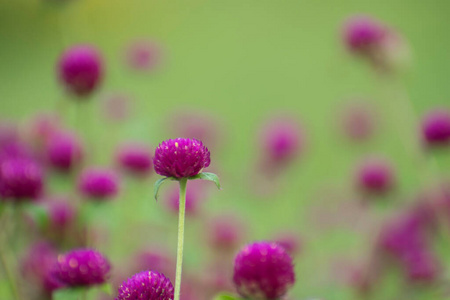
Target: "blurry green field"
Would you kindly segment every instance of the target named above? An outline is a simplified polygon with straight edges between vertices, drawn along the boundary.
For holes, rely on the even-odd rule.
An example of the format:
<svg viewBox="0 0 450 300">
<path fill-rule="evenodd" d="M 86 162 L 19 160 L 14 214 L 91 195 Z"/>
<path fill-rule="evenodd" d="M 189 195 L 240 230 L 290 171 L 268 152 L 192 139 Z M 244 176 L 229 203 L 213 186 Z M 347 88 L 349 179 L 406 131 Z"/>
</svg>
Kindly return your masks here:
<svg viewBox="0 0 450 300">
<path fill-rule="evenodd" d="M 212 153 L 212 165 L 222 179 L 223 191 L 213 193 L 205 208 L 210 212 L 237 211 L 248 219 L 252 240 L 269 238 L 280 229 L 295 228 L 305 239 L 305 250 L 296 262 L 297 282 L 293 294 L 299 299 L 314 297 L 335 300 L 351 299 L 351 291 L 330 279 L 330 264 L 338 258 L 364 257 L 371 237 L 359 235 L 345 227 L 320 230 L 312 212 L 327 206 L 336 207 L 353 199 L 350 182 L 354 163 L 366 153 L 382 153 L 391 158 L 399 172 L 399 188 L 397 196 L 402 199 L 414 194 L 422 184 L 418 170 L 399 141 L 398 134 L 388 119 L 386 103 L 390 101 L 380 90 L 381 84 L 366 65 L 346 54 L 339 40 L 341 23 L 353 13 L 369 13 L 390 24 L 405 36 L 413 50 L 413 64 L 402 80 L 418 114 L 438 105 L 448 105 L 450 98 L 449 72 L 450 68 L 450 2 L 442 0 L 339 1 L 289 0 L 195 0 L 189 1 L 119 0 L 73 0 L 65 5 L 50 5 L 37 0 L 0 0 L 0 117 L 21 120 L 39 110 L 60 109 L 68 124 L 81 130 L 88 140 L 101 140 L 103 145 L 97 144 L 92 162 L 103 164 L 110 163 L 115 144 L 124 139 L 146 140 L 155 147 L 160 141 L 170 137 L 164 127 L 175 108 L 197 110 L 213 114 L 225 125 L 226 133 L 221 148 Z M 54 74 L 55 61 L 63 48 L 79 42 L 96 44 L 106 56 L 106 80 L 97 98 L 107 92 L 123 92 L 134 96 L 136 108 L 133 120 L 122 127 L 116 127 L 96 117 L 99 107 L 97 99 L 92 99 L 93 106 L 81 104 L 82 115 L 75 115 L 75 108 L 58 86 Z M 104 210 L 97 212 L 97 217 L 113 228 L 108 249 L 102 249 L 115 261 L 127 256 L 134 244 L 166 242 L 175 250 L 176 240 L 176 218 L 163 211 L 162 205 L 152 200 L 154 176 L 144 183 L 130 182 L 120 199 Z M 285 177 L 282 192 L 272 199 L 259 199 L 247 191 L 247 177 L 257 151 L 256 134 L 261 123 L 269 113 L 289 111 L 300 118 L 308 137 L 307 151 Z M 381 128 L 374 140 L 363 146 L 352 145 L 343 139 L 335 129 L 335 115 L 342 102 L 352 96 L 369 97 L 380 111 Z M 167 64 L 158 74 L 144 75 L 131 73 L 123 67 L 122 52 L 128 41 L 148 37 L 161 41 L 167 51 Z M 186 265 L 192 269 L 201 266 L 204 254 L 199 246 L 203 229 L 200 222 L 188 219 L 185 249 Z M 443 154 L 438 157 L 442 174 L 449 175 L 450 156 Z M 52 178 L 54 190 L 68 190 L 63 178 Z M 163 229 L 142 230 L 147 220 L 152 220 Z M 381 206 L 370 215 L 384 215 L 386 210 Z"/>
</svg>

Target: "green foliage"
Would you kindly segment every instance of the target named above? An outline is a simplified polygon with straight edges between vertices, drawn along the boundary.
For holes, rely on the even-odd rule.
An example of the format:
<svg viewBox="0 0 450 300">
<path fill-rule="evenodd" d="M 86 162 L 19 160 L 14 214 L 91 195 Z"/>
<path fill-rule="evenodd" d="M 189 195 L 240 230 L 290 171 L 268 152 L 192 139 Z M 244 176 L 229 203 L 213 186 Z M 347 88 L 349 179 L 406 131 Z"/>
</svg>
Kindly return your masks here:
<svg viewBox="0 0 450 300">
<path fill-rule="evenodd" d="M 219 190 L 221 189 L 221 188 L 218 176 L 216 174 L 207 172 L 202 172 L 204 173 L 200 173 L 197 175 L 189 178 L 189 180 L 193 180 L 198 179 L 206 180 L 214 182 Z"/>
<path fill-rule="evenodd" d="M 217 295 L 214 299 L 215 300 L 238 300 L 241 299 L 237 297 L 232 295 L 226 294 L 221 294 Z"/>
</svg>

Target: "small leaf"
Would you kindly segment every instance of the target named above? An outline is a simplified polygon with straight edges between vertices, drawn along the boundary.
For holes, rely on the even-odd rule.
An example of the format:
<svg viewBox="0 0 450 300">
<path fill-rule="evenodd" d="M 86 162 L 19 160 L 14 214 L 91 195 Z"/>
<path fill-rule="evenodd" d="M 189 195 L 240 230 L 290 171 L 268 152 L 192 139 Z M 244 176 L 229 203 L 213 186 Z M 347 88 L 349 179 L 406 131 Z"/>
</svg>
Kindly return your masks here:
<svg viewBox="0 0 450 300">
<path fill-rule="evenodd" d="M 104 293 L 108 295 L 112 295 L 113 292 L 111 284 L 107 283 L 104 284 L 99 286 L 98 285 L 98 289 Z"/>
<path fill-rule="evenodd" d="M 84 289 L 80 288 L 76 288 L 70 289 L 60 289 L 53 292 L 52 297 L 53 300 L 78 300 L 82 299 L 84 291 Z"/>
<path fill-rule="evenodd" d="M 156 181 L 154 187 L 154 197 L 157 202 L 158 199 L 159 191 L 160 187 L 165 180 L 169 179 L 169 177 L 164 177 L 166 178 L 162 178 Z"/>
<path fill-rule="evenodd" d="M 232 295 L 226 294 L 221 294 L 217 295 L 214 299 L 215 300 L 238 300 L 241 299 L 237 297 Z"/>
<path fill-rule="evenodd" d="M 188 178 L 191 179 L 201 179 L 210 181 L 214 182 L 219 190 L 221 189 L 221 188 L 218 176 L 216 174 L 207 172 L 202 172 L 204 173 L 199 173 L 198 175 Z"/>
</svg>

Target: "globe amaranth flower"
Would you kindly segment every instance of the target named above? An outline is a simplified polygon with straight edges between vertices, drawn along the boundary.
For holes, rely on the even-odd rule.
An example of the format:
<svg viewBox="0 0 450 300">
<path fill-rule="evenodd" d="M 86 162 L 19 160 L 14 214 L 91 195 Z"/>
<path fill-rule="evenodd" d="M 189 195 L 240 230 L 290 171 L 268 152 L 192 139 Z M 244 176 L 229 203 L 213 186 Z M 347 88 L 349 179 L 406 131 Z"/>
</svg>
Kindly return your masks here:
<svg viewBox="0 0 450 300">
<path fill-rule="evenodd" d="M 108 259 L 99 252 L 91 249 L 75 249 L 58 256 L 54 272 L 55 275 L 58 279 L 69 287 L 77 287 L 97 285 L 105 283 L 109 279 L 110 265 Z"/>
<path fill-rule="evenodd" d="M 63 171 L 68 171 L 81 162 L 83 154 L 83 148 L 78 138 L 70 133 L 64 132 L 59 132 L 52 135 L 49 139 L 46 146 L 46 153 L 48 161 L 53 168 Z"/>
<path fill-rule="evenodd" d="M 153 162 L 156 173 L 166 177 L 185 178 L 194 176 L 200 173 L 202 170 L 210 165 L 210 153 L 206 146 L 204 146 L 202 142 L 195 139 L 179 138 L 171 139 L 164 141 L 156 148 Z"/>
<path fill-rule="evenodd" d="M 100 200 L 105 200 L 115 196 L 118 192 L 119 188 L 119 177 L 112 170 L 100 168 L 90 168 L 82 172 L 80 176 L 79 183 L 79 188 L 82 194 L 93 199 Z"/>
<path fill-rule="evenodd" d="M 130 278 L 122 283 L 118 290 L 118 295 L 116 300 L 173 300 L 174 296 L 174 289 L 170 280 L 160 273 L 153 271 L 144 271 L 134 275 Z"/>
<path fill-rule="evenodd" d="M 395 181 L 395 176 L 393 168 L 390 163 L 386 160 L 382 158 L 378 157 L 372 157 L 362 162 L 357 171 L 357 184 L 359 188 L 364 192 L 371 194 L 383 194 L 389 191 L 394 187 Z"/>
<path fill-rule="evenodd" d="M 365 55 L 369 54 L 378 48 L 379 48 L 387 32 L 386 28 L 379 22 L 367 16 L 354 16 L 347 21 L 344 26 L 343 33 L 343 41 L 347 48 L 352 52 Z"/>
<path fill-rule="evenodd" d="M 42 192 L 44 180 L 44 175 L 40 166 L 34 161 L 28 158 L 16 157 L 12 157 L 4 159 L 0 163 L 0 195 L 3 199 L 17 201 L 33 199 L 37 198 Z"/>
<path fill-rule="evenodd" d="M 442 109 L 436 109 L 426 114 L 422 122 L 422 135 L 425 142 L 429 145 L 447 145 L 450 141 L 450 112 L 446 110 Z"/>
<path fill-rule="evenodd" d="M 89 95 L 97 88 L 101 81 L 103 74 L 103 66 L 101 57 L 98 51 L 94 47 L 87 45 L 78 45 L 70 48 L 63 53 L 59 60 L 58 67 L 58 75 L 60 80 L 69 92 L 79 97 L 85 97 Z"/>
<path fill-rule="evenodd" d="M 117 158 L 118 163 L 122 169 L 128 173 L 140 176 L 144 176 L 149 174 L 152 170 L 153 165 L 152 161 L 151 152 L 150 148 L 144 145 L 139 144 L 129 144 L 122 146 L 118 153 Z"/>
<path fill-rule="evenodd" d="M 246 246 L 239 252 L 235 259 L 233 280 L 239 294 L 245 298 L 257 300 L 272 300 L 279 299 L 284 296 L 295 281 L 295 276 L 292 259 L 283 247 L 275 243 L 267 242 L 258 242 Z"/>
</svg>

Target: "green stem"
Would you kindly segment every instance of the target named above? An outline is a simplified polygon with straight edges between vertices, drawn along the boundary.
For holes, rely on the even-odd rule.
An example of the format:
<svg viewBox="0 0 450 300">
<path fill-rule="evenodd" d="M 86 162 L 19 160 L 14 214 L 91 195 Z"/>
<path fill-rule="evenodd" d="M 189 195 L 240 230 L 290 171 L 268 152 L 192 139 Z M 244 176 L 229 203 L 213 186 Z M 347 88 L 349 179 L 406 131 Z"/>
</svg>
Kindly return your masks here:
<svg viewBox="0 0 450 300">
<path fill-rule="evenodd" d="M 187 179 L 183 178 L 179 180 L 180 187 L 179 206 L 178 234 L 177 258 L 176 267 L 175 293 L 174 300 L 179 300 L 180 298 L 181 279 L 182 269 L 183 250 L 184 240 L 184 235 L 185 213 L 186 191 Z"/>
</svg>

